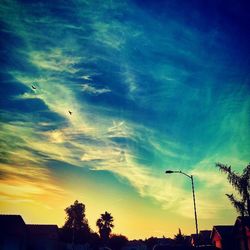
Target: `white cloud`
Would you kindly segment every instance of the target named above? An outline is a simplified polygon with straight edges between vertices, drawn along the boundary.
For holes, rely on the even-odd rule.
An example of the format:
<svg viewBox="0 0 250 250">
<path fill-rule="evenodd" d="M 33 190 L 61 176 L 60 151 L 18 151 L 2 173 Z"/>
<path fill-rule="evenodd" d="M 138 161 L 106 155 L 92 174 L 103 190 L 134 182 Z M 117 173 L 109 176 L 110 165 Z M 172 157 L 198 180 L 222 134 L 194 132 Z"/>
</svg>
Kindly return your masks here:
<svg viewBox="0 0 250 250">
<path fill-rule="evenodd" d="M 77 72 L 79 70 L 75 68 L 76 64 L 80 62 L 81 57 L 74 57 L 66 55 L 61 49 L 57 48 L 54 49 L 46 52 L 47 51 L 32 51 L 29 53 L 30 61 L 39 68 L 51 71 L 61 72 L 65 72 L 73 74 Z"/>
<path fill-rule="evenodd" d="M 84 84 L 80 85 L 82 86 L 82 91 L 87 93 L 90 94 L 94 95 L 98 95 L 111 92 L 112 91 L 108 88 L 99 88 L 101 89 L 95 88 L 96 87 L 89 85 L 91 84 Z"/>
<path fill-rule="evenodd" d="M 22 53 L 38 71 L 37 75 L 26 75 L 26 73 L 12 72 L 12 76 L 19 82 L 30 88 L 32 83 L 36 82 L 36 92 L 22 94 L 22 99 L 37 98 L 42 100 L 49 110 L 59 115 L 65 119 L 62 128 L 44 132 L 40 131 L 38 126 L 34 123 L 32 127 L 27 127 L 16 124 L 8 127 L 8 131 L 19 136 L 24 142 L 26 148 L 36 151 L 50 159 L 61 161 L 80 167 L 88 167 L 94 170 L 110 171 L 120 178 L 129 182 L 141 196 L 152 198 L 160 203 L 166 209 L 174 208 L 176 212 L 188 217 L 192 215 L 192 199 L 190 195 L 190 190 L 184 190 L 183 180 L 170 179 L 166 180 L 161 173 L 156 174 L 154 170 L 148 168 L 137 162 L 137 157 L 131 148 L 125 148 L 111 140 L 117 137 L 136 139 L 142 143 L 144 142 L 145 130 L 141 134 L 139 125 L 135 125 L 128 121 L 120 120 L 115 117 L 102 117 L 83 102 L 80 104 L 71 86 L 75 84 L 70 78 L 79 79 L 79 75 L 86 81 L 91 81 L 91 84 L 87 83 L 81 85 L 83 92 L 93 95 L 99 95 L 111 92 L 109 88 L 98 88 L 92 76 L 97 73 L 81 70 L 76 66 L 80 63 L 98 59 L 89 58 L 83 51 L 81 57 L 73 55 L 72 51 L 79 51 L 77 39 L 67 37 L 56 44 L 51 44 L 49 50 L 43 51 L 33 49 L 32 44 L 37 38 L 31 32 L 27 32 L 24 26 L 15 21 L 14 27 L 19 35 L 26 41 L 28 49 Z M 126 30 L 121 31 L 122 37 L 112 31 L 119 30 L 119 23 L 114 23 L 113 28 L 106 24 L 100 23 L 102 16 L 96 15 L 92 17 L 89 11 L 93 25 L 96 41 L 117 51 L 126 43 Z M 195 169 L 191 172 L 203 183 L 199 190 L 198 197 L 205 196 L 208 188 L 214 188 L 221 195 L 226 181 L 212 171 L 205 171 L 199 166 L 190 166 Z M 125 57 L 123 80 L 128 89 L 128 96 L 133 99 L 139 88 L 136 70 L 132 69 Z M 27 196 L 41 193 L 45 189 L 50 189 L 49 186 L 39 186 L 28 183 L 22 187 L 20 179 L 18 182 L 9 182 L 4 184 L 3 190 L 7 190 L 8 185 L 17 186 Z M 205 210 L 209 208 L 215 207 L 214 213 L 222 206 L 214 206 L 219 198 L 209 196 L 209 202 L 199 199 L 199 216 L 208 218 L 213 213 Z M 171 146 L 164 148 L 155 139 L 150 142 L 160 154 L 170 158 L 178 156 Z M 42 163 L 33 155 L 18 150 L 12 155 L 21 155 L 24 160 L 36 162 L 41 169 Z M 174 82 L 168 89 L 166 95 L 174 94 L 178 85 L 172 80 L 172 75 L 167 73 L 167 80 Z M 155 72 L 150 75 L 161 75 L 166 78 L 166 67 L 159 73 Z M 167 68 L 169 72 L 175 72 L 172 68 Z M 43 39 L 48 35 L 39 34 Z M 68 115 L 68 110 L 72 111 L 73 115 Z M 14 24 L 9 17 L 8 22 Z M 110 120 L 114 121 L 110 127 Z M 103 60 L 111 60 L 107 57 Z M 172 85 L 173 91 L 169 90 Z M 137 32 L 135 28 L 133 35 Z M 11 191 L 15 187 L 8 189 Z M 79 139 L 82 135 L 83 139 Z"/>
<path fill-rule="evenodd" d="M 133 137 L 133 132 L 131 128 L 128 125 L 127 126 L 125 121 L 117 121 L 113 120 L 113 126 L 109 127 L 107 133 L 109 138 L 119 137 L 130 138 L 132 139 Z"/>
</svg>

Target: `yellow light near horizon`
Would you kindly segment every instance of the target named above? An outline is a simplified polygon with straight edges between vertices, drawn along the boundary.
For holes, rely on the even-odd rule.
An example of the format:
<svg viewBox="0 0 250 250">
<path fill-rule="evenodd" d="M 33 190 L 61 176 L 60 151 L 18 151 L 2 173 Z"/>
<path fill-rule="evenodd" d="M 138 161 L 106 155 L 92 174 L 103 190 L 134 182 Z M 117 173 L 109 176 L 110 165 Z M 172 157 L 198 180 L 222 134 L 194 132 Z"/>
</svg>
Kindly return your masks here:
<svg viewBox="0 0 250 250">
<path fill-rule="evenodd" d="M 20 214 L 27 224 L 56 224 L 60 227 L 64 224 L 66 215 L 64 209 L 73 203 L 77 199 L 86 205 L 86 217 L 92 230 L 98 232 L 98 229 L 95 224 L 101 213 L 107 211 L 111 213 L 114 218 L 114 226 L 113 233 L 118 234 L 122 234 L 126 236 L 130 239 L 144 239 L 152 236 L 159 237 L 172 237 L 178 232 L 178 228 L 181 228 L 182 232 L 187 235 L 195 232 L 194 219 L 182 217 L 170 211 L 161 209 L 161 206 L 146 204 L 141 197 L 137 201 L 132 197 L 128 197 L 124 200 L 113 197 L 109 200 L 104 197 L 99 197 L 97 200 L 98 195 L 90 195 L 86 194 L 84 199 L 82 192 L 78 194 L 76 193 L 72 194 L 65 192 L 65 196 L 59 198 L 56 196 L 51 195 L 37 199 L 35 195 L 32 199 L 28 200 L 17 199 L 15 200 L 11 200 L 6 197 L 1 197 L 0 204 L 0 213 L 9 214 Z M 198 218 L 200 230 L 211 229 L 211 223 L 216 224 L 225 221 L 225 217 L 221 222 L 217 219 L 212 220 L 202 220 Z M 227 213 L 226 218 L 230 218 L 231 213 Z M 232 219 L 230 223 L 234 223 Z"/>
<path fill-rule="evenodd" d="M 20 214 L 26 223 L 31 224 L 56 224 L 60 227 L 64 224 L 66 215 L 64 209 L 72 204 L 76 200 L 85 204 L 86 208 L 86 217 L 92 230 L 97 232 L 96 221 L 102 213 L 106 211 L 110 212 L 114 218 L 114 226 L 113 233 L 126 235 L 129 239 L 144 239 L 152 236 L 161 237 L 173 237 L 178 231 L 179 227 L 184 234 L 190 234 L 195 232 L 193 214 L 188 218 L 178 212 L 178 208 L 164 209 L 160 203 L 147 197 L 142 197 L 136 192 L 132 190 L 114 190 L 113 186 L 108 183 L 92 183 L 84 176 L 78 176 L 66 178 L 59 178 L 55 179 L 50 176 L 48 170 L 40 169 L 37 167 L 28 167 L 29 173 L 24 172 L 27 168 L 18 169 L 15 174 L 12 167 L 2 166 L 6 173 L 6 178 L 1 181 L 0 186 L 0 213 L 15 214 Z M 211 223 L 215 224 L 218 223 L 222 224 L 230 218 L 231 212 L 223 215 L 223 218 L 203 219 L 199 218 L 199 212 L 203 211 L 198 209 L 198 220 L 200 229 L 211 229 Z M 198 194 L 198 206 L 202 204 Z M 192 202 L 188 205 L 192 213 Z"/>
</svg>

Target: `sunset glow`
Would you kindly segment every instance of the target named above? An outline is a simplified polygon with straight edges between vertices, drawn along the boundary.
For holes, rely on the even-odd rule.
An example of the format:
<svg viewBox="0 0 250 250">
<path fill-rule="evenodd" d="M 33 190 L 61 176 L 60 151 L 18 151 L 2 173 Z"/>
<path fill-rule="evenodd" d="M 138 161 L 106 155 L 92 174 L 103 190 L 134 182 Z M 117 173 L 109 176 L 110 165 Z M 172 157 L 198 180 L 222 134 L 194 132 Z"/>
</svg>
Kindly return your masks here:
<svg viewBox="0 0 250 250">
<path fill-rule="evenodd" d="M 77 200 L 85 204 L 87 218 L 92 229 L 97 232 L 95 223 L 102 212 L 109 211 L 114 218 L 114 233 L 126 235 L 130 239 L 157 236 L 172 237 L 181 228 L 184 234 L 195 233 L 193 205 L 190 179 L 177 174 L 165 175 L 165 169 L 181 170 L 194 176 L 199 229 L 211 229 L 213 224 L 233 224 L 237 214 L 225 195 L 233 190 L 224 175 L 214 166 L 217 161 L 230 165 L 239 173 L 250 161 L 250 65 L 249 6 L 233 1 L 144 1 L 140 0 L 112 1 L 79 0 L 59 1 L 31 1 L 5 0 L 0 2 L 1 62 L 0 139 L 0 213 L 11 214 L 20 214 L 27 223 L 50 223 L 62 226 L 65 221 L 65 208 Z"/>
</svg>

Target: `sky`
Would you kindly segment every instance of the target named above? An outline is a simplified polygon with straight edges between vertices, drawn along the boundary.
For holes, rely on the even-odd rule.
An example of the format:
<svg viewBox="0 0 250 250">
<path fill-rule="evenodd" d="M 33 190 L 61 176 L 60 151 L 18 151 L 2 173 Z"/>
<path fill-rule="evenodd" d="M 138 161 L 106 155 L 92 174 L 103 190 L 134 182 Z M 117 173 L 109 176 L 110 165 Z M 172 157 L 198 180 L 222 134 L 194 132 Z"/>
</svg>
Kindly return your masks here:
<svg viewBox="0 0 250 250">
<path fill-rule="evenodd" d="M 0 53 L 1 58 L 0 138 L 0 213 L 11 214 L 21 214 L 26 223 L 48 223 L 63 226 L 66 216 L 64 209 L 76 200 L 85 204 L 87 220 L 94 231 L 98 230 L 95 224 L 101 213 L 110 212 L 114 218 L 114 233 L 126 235 L 130 239 L 143 239 L 150 236 L 171 237 L 181 228 L 184 234 L 195 233 L 192 193 L 190 179 L 180 174 L 165 175 L 165 170 L 180 170 L 194 177 L 199 230 L 211 229 L 213 225 L 233 224 L 237 215 L 224 193 L 234 192 L 226 178 L 215 166 L 216 161 L 228 164 L 239 174 L 250 161 L 250 5 L 248 1 L 219 0 L 190 1 L 178 0 L 155 1 L 135 0 L 101 0 L 34 1 L 2 0 L 0 4 Z"/>
</svg>

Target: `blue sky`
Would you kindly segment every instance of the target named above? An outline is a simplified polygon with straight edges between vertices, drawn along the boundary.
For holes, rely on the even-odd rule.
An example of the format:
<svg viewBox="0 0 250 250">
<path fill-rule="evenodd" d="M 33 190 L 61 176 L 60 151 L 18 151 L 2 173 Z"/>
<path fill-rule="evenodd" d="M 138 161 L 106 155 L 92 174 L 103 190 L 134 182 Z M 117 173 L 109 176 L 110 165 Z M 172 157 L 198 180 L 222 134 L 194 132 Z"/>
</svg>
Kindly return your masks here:
<svg viewBox="0 0 250 250">
<path fill-rule="evenodd" d="M 79 198 L 91 212 L 87 213 L 92 229 L 99 214 L 107 209 L 115 216 L 117 232 L 136 238 L 167 234 L 172 236 L 181 226 L 187 234 L 193 232 L 193 209 L 189 182 L 183 175 L 164 176 L 165 169 L 181 170 L 195 176 L 198 212 L 201 228 L 208 229 L 214 224 L 231 224 L 236 215 L 224 194 L 232 191 L 224 176 L 215 167 L 215 161 L 231 165 L 239 173 L 249 162 L 250 136 L 250 66 L 249 3 L 245 1 L 141 1 L 20 1 L 8 0 L 0 3 L 1 55 L 1 97 L 0 101 L 1 141 L 1 179 L 0 206 L 1 212 L 20 213 L 30 222 L 45 221 L 51 223 L 63 223 L 63 208 Z M 150 227 L 144 230 L 145 218 L 151 218 Z M 54 220 L 50 215 L 61 209 L 61 213 Z"/>
</svg>

